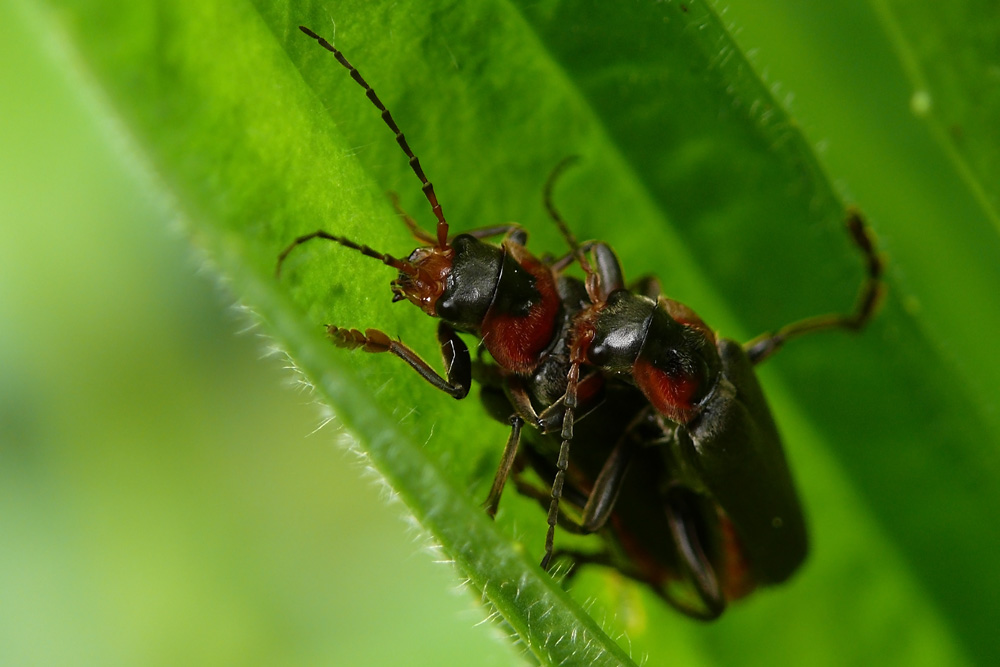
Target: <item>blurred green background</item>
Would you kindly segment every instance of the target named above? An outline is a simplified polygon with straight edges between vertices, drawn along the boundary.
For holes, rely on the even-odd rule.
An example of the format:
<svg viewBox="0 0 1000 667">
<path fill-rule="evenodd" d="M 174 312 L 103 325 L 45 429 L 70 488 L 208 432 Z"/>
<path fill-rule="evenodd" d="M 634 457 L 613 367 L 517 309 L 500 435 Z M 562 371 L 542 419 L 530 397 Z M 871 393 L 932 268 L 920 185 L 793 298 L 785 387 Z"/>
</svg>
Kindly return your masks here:
<svg viewBox="0 0 1000 667">
<path fill-rule="evenodd" d="M 268 343 L 252 331 L 241 333 L 249 322 L 168 217 L 168 209 L 123 153 L 111 129 L 12 6 L 0 2 L 0 63 L 0 455 L 0 664 L 318 664 L 503 665 L 518 661 L 490 624 L 472 627 L 484 617 L 473 597 L 459 589 L 454 572 L 422 552 L 423 539 L 405 527 L 402 508 L 388 506 L 349 454 L 337 447 L 334 423 L 317 431 L 322 415 L 307 393 L 293 388 L 282 358 L 265 358 Z"/>
<path fill-rule="evenodd" d="M 174 232 L 169 206 L 118 142 L 119 130 L 80 92 L 79 73 L 54 59 L 42 31 L 30 29 L 8 4 L 0 4 L 0 24 L 9 27 L 0 43 L 0 664 L 517 664 L 516 652 L 497 637 L 468 593 L 453 594 L 458 578 L 422 552 L 423 540 L 405 529 L 402 509 L 385 505 L 361 468 L 336 447 L 336 425 L 325 426 L 307 394 L 290 386 L 280 358 L 264 358 L 267 349 L 181 233 Z M 879 230 L 892 259 L 891 273 L 906 295 L 922 297 L 929 310 L 961 293 L 962 286 L 941 281 L 933 264 L 961 254 L 929 251 L 944 221 L 981 219 L 909 102 L 910 89 L 867 3 L 731 2 L 727 20 L 737 21 L 743 47 L 752 47 L 769 80 L 783 82 L 777 96 L 796 93 L 793 110 L 840 188 L 860 202 Z M 964 647 L 952 632 L 970 619 L 935 615 L 934 599 L 875 521 L 820 534 L 811 568 L 844 543 L 875 536 L 912 598 L 929 601 L 913 617 L 932 618 L 925 656 L 960 656 Z M 886 652 L 909 619 L 883 615 L 867 600 L 878 648 Z M 983 338 L 974 328 L 940 334 L 951 322 L 929 322 L 940 349 L 961 348 L 961 335 Z M 854 560 L 837 561 L 845 578 L 879 591 L 880 581 L 865 582 Z M 838 480 L 840 467 L 799 469 L 814 477 Z M 784 591 L 770 593 L 762 604 L 780 605 Z M 916 655 L 921 646 L 902 647 L 894 656 Z M 916 553 L 917 560 L 936 558 L 937 550 Z M 702 644 L 714 646 L 716 638 L 705 632 Z M 841 508 L 812 508 L 813 516 Z"/>
</svg>

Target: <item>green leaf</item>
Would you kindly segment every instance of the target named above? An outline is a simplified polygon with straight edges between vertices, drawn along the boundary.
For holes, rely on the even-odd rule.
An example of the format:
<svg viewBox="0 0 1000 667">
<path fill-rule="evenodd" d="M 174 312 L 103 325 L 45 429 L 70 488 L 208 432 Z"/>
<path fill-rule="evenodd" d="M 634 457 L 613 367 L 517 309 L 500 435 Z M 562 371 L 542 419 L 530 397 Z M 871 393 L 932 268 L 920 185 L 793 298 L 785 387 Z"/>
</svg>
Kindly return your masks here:
<svg viewBox="0 0 1000 667">
<path fill-rule="evenodd" d="M 952 158 L 931 148 L 896 163 L 876 151 L 910 136 L 892 94 L 908 87 L 871 12 L 852 31 L 869 71 L 888 101 L 851 95 L 840 62 L 789 37 L 819 11 L 801 8 L 765 22 L 737 38 L 713 7 L 698 2 L 621 5 L 536 2 L 338 4 L 221 2 L 140 4 L 49 0 L 47 19 L 70 42 L 116 113 L 142 161 L 152 167 L 235 292 L 254 309 L 393 488 L 477 592 L 482 592 L 542 664 L 617 664 L 647 655 L 653 665 L 675 661 L 845 662 L 854 659 L 936 664 L 999 655 L 989 626 L 994 553 L 1000 548 L 996 392 L 1000 376 L 988 336 L 1000 323 L 1000 309 L 992 295 L 1000 269 L 1000 245 L 975 185 L 996 179 L 966 177 Z M 508 492 L 495 525 L 480 510 L 506 433 L 470 399 L 456 405 L 392 359 L 334 349 L 323 337 L 322 323 L 385 329 L 435 360 L 433 323 L 406 305 L 389 304 L 389 269 L 345 249 L 316 243 L 295 250 L 278 282 L 273 275 L 276 254 L 295 236 L 321 227 L 399 256 L 414 245 L 383 193 L 398 190 L 404 208 L 430 228 L 426 203 L 395 142 L 343 68 L 295 28 L 301 23 L 333 39 L 378 91 L 418 154 L 456 231 L 518 219 L 532 232 L 531 248 L 540 253 L 563 249 L 540 205 L 540 187 L 554 164 L 570 153 L 585 158 L 559 185 L 559 205 L 580 236 L 606 239 L 617 248 L 631 277 L 655 271 L 670 295 L 691 305 L 725 335 L 742 339 L 805 316 L 850 307 L 862 270 L 842 230 L 846 180 L 882 239 L 891 267 L 889 296 L 880 317 L 863 337 L 828 335 L 791 346 L 762 371 L 811 519 L 815 545 L 810 562 L 792 584 L 737 605 L 717 624 L 696 627 L 643 588 L 593 568 L 574 580 L 570 596 L 536 566 L 544 535 L 544 516 L 533 503 Z M 776 33 L 789 38 L 775 47 L 815 78 L 794 86 L 801 93 L 824 87 L 840 92 L 823 107 L 833 117 L 852 111 L 862 123 L 839 133 L 836 119 L 820 127 L 842 142 L 822 156 L 814 147 L 807 111 L 794 115 L 743 52 Z"/>
<path fill-rule="evenodd" d="M 952 167 L 995 225 L 1000 229 L 1000 160 L 996 148 L 1000 143 L 1000 71 L 996 68 L 1000 57 L 1000 45 L 996 38 L 1000 31 L 1000 16 L 994 3 L 984 0 L 964 0 L 943 6 L 929 2 L 901 2 L 893 0 L 873 0 L 872 4 L 882 21 L 913 91 L 910 101 L 912 113 L 926 123 L 952 162 Z"/>
</svg>

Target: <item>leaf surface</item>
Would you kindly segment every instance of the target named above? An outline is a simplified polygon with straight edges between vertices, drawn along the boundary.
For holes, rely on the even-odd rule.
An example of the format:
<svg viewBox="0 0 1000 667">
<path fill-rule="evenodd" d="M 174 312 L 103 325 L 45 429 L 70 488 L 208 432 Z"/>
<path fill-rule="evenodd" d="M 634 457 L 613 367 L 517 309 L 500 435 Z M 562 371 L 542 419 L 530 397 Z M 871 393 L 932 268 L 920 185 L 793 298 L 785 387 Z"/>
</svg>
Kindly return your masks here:
<svg viewBox="0 0 1000 667">
<path fill-rule="evenodd" d="M 616 247 L 631 277 L 655 271 L 671 296 L 689 304 L 724 334 L 741 340 L 811 314 L 850 308 L 862 272 L 842 229 L 846 202 L 836 160 L 822 159 L 784 100 L 775 96 L 715 8 L 694 2 L 580 8 L 567 2 L 339 4 L 223 2 L 134 4 L 50 1 L 50 20 L 75 48 L 138 150 L 189 221 L 192 235 L 349 428 L 373 463 L 476 590 L 483 593 L 542 664 L 620 664 L 626 657 L 726 663 L 735 659 L 829 661 L 831 656 L 936 663 L 959 660 L 965 648 L 986 656 L 987 596 L 977 595 L 984 581 L 996 581 L 991 557 L 999 548 L 995 394 L 984 390 L 999 371 L 980 332 L 1000 324 L 1000 307 L 989 296 L 1000 261 L 996 230 L 972 220 L 942 236 L 936 228 L 943 201 L 902 223 L 869 192 L 861 202 L 882 238 L 892 269 L 884 311 L 864 337 L 831 334 L 791 346 L 763 370 L 814 529 L 814 557 L 793 584 L 740 605 L 712 627 L 696 626 L 611 572 L 584 571 L 568 595 L 538 567 L 545 518 L 533 503 L 507 493 L 496 525 L 480 511 L 506 433 L 471 400 L 456 404 L 392 359 L 334 349 L 324 338 L 321 324 L 381 328 L 436 361 L 432 322 L 408 306 L 390 304 L 390 269 L 331 244 L 313 243 L 294 251 L 279 282 L 273 276 L 276 254 L 295 237 L 321 227 L 401 257 L 414 246 L 383 193 L 399 191 L 403 207 L 430 229 L 432 218 L 404 158 L 364 95 L 334 59 L 296 29 L 302 23 L 333 39 L 370 82 L 406 133 L 456 230 L 516 220 L 528 227 L 535 252 L 563 252 L 540 204 L 540 188 L 552 166 L 569 154 L 583 155 L 583 165 L 559 182 L 559 205 L 580 237 L 606 239 Z M 991 172 L 983 149 L 969 181 L 945 155 L 926 165 L 950 175 L 972 209 Z M 975 328 L 956 315 L 968 307 L 948 297 L 957 287 L 978 305 Z M 930 263 L 927 239 L 946 260 L 944 271 Z"/>
</svg>

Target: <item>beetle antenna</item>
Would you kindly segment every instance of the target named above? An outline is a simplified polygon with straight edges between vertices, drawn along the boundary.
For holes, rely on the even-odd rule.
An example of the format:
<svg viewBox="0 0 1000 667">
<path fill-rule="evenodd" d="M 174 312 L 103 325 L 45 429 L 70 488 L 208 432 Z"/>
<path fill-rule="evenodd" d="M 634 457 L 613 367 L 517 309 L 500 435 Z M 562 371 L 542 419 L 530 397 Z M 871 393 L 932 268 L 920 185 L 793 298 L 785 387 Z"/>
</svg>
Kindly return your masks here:
<svg viewBox="0 0 1000 667">
<path fill-rule="evenodd" d="M 826 330 L 839 329 L 858 331 L 865 327 L 877 311 L 885 292 L 885 286 L 882 280 L 885 270 L 885 263 L 876 246 L 874 236 L 866 224 L 860 210 L 850 206 L 845 224 L 852 241 L 861 252 L 865 263 L 865 276 L 853 312 L 846 314 L 831 314 L 812 317 L 787 325 L 774 333 L 764 334 L 744 345 L 751 362 L 756 365 L 771 356 L 789 340 L 803 335 Z"/>
<path fill-rule="evenodd" d="M 390 113 L 372 88 L 340 51 L 329 42 L 304 26 L 298 26 L 303 33 L 317 41 L 319 45 L 333 54 L 341 65 L 348 69 L 352 78 L 365 89 L 367 97 L 381 113 L 381 117 L 390 130 L 394 132 L 397 142 L 409 159 L 409 165 L 422 184 L 422 189 L 437 219 L 437 227 L 436 232 L 437 246 L 442 249 L 448 247 L 447 243 L 449 228 L 438 200 L 432 184 L 425 175 L 419 161 L 410 148 L 405 137 L 396 124 Z"/>
<path fill-rule="evenodd" d="M 330 234 L 322 230 L 298 237 L 279 254 L 274 277 L 280 277 L 281 270 L 284 260 L 293 249 L 300 245 L 317 238 L 325 239 L 358 251 L 364 255 L 378 260 L 408 275 L 417 275 L 417 270 L 411 263 L 377 251 L 366 245 L 356 243 L 347 238 Z"/>
<path fill-rule="evenodd" d="M 553 203 L 552 196 L 555 184 L 564 171 L 579 160 L 579 156 L 571 155 L 561 160 L 550 173 L 546 181 L 543 191 L 543 198 L 544 204 L 550 216 L 556 224 L 573 252 L 583 264 L 586 261 L 581 252 L 579 242 Z"/>
<path fill-rule="evenodd" d="M 556 182 L 566 169 L 574 164 L 579 160 L 579 156 L 573 155 L 565 158 L 559 162 L 549 175 L 543 190 L 543 198 L 544 204 L 550 216 L 556 224 L 587 277 L 586 281 L 588 293 L 592 301 L 596 303 L 600 300 L 599 277 L 590 263 L 583 248 L 553 203 L 552 195 Z"/>
</svg>

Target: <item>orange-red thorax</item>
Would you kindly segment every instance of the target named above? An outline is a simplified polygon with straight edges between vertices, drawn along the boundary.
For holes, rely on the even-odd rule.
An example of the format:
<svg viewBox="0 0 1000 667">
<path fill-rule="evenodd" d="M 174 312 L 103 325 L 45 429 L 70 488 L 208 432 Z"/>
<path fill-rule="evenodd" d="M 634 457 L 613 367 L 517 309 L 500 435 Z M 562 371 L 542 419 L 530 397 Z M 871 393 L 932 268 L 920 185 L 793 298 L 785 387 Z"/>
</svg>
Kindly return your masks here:
<svg viewBox="0 0 1000 667">
<path fill-rule="evenodd" d="M 393 286 L 396 300 L 407 299 L 432 316 L 439 317 L 456 329 L 479 336 L 484 346 L 503 369 L 519 374 L 529 373 L 536 368 L 552 342 L 559 325 L 562 305 L 551 269 L 528 252 L 521 244 L 507 240 L 499 245 L 485 243 L 469 235 L 458 235 L 444 248 L 433 246 L 418 248 L 411 253 Z"/>
<path fill-rule="evenodd" d="M 528 373 L 537 367 L 545 351 L 550 347 L 558 325 L 561 303 L 552 271 L 540 261 L 528 253 L 521 245 L 504 243 L 505 258 L 513 261 L 504 261 L 496 292 L 483 320 L 480 332 L 484 345 L 500 366 L 522 375 Z"/>
<path fill-rule="evenodd" d="M 689 308 L 678 302 L 663 298 L 657 301 L 622 289 L 610 294 L 607 300 L 584 311 L 577 319 L 574 336 L 578 340 L 588 339 L 584 355 L 587 363 L 636 385 L 659 413 L 676 423 L 688 423 L 698 414 L 701 402 L 717 383 L 721 367 L 714 332 Z"/>
</svg>

